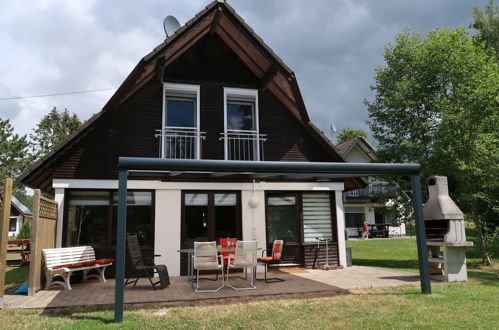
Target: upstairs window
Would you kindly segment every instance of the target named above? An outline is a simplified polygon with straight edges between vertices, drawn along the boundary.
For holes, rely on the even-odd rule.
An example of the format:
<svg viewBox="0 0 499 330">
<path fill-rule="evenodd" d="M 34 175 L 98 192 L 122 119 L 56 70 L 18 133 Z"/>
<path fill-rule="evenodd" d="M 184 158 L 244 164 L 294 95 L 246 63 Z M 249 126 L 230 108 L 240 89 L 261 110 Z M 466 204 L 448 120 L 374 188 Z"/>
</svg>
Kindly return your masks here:
<svg viewBox="0 0 499 330">
<path fill-rule="evenodd" d="M 259 134 L 258 119 L 258 91 L 250 89 L 230 88 L 224 88 L 224 130 L 222 138 L 224 140 L 225 160 L 239 160 L 250 161 L 261 160 L 260 154 L 262 150 L 264 138 Z"/>
<path fill-rule="evenodd" d="M 161 151 L 160 153 L 162 158 L 190 159 L 200 159 L 200 147 L 201 139 L 204 135 L 199 128 L 199 86 L 195 85 L 164 83 L 164 107 L 163 126 L 159 135 L 161 138 Z"/>
</svg>

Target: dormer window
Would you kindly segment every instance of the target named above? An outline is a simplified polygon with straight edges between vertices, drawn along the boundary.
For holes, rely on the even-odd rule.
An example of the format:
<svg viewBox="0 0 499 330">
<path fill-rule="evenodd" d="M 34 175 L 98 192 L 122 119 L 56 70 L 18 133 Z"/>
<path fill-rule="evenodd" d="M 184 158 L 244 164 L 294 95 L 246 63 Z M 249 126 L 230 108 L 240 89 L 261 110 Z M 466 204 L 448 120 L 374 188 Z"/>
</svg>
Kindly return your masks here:
<svg viewBox="0 0 499 330">
<path fill-rule="evenodd" d="M 204 137 L 204 133 L 200 132 L 199 118 L 200 114 L 199 98 L 200 90 L 198 85 L 164 83 L 163 121 L 163 127 L 160 134 L 157 135 L 161 137 L 161 158 L 188 159 L 201 159 L 201 141 Z"/>
<path fill-rule="evenodd" d="M 229 88 L 224 88 L 224 132 L 221 138 L 224 142 L 224 154 L 226 160 L 236 160 L 255 161 L 262 160 L 263 137 L 259 134 L 258 115 L 258 91 L 251 89 Z"/>
</svg>

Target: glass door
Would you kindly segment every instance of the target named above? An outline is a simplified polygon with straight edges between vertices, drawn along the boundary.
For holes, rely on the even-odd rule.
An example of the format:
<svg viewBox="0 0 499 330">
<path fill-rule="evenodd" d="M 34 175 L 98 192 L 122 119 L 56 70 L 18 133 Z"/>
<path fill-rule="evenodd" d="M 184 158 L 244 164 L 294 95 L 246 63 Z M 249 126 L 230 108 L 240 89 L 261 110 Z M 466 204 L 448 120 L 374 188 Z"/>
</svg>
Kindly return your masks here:
<svg viewBox="0 0 499 330">
<path fill-rule="evenodd" d="M 195 241 L 218 241 L 219 238 L 224 238 L 228 237 L 242 239 L 242 227 L 240 213 L 240 198 L 238 192 L 187 192 L 183 194 L 184 205 L 183 212 L 182 237 L 181 242 L 182 248 L 192 248 Z"/>
<path fill-rule="evenodd" d="M 195 241 L 208 241 L 209 237 L 208 206 L 208 193 L 186 193 L 184 196 L 184 221 L 182 243 L 182 248 L 192 248 Z"/>
<path fill-rule="evenodd" d="M 298 196 L 297 194 L 282 194 L 270 195 L 267 196 L 267 221 L 266 225 L 267 233 L 267 244 L 271 247 L 274 240 L 283 239 L 285 244 L 292 243 L 300 243 L 301 241 L 300 218 Z"/>
</svg>

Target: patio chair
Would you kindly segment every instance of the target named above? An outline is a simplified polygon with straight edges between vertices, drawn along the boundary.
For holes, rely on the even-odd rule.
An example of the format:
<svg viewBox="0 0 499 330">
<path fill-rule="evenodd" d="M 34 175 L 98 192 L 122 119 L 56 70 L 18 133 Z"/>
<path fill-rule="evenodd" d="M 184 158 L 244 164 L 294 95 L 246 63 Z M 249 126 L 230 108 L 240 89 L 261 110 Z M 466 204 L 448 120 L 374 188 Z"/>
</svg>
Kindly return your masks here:
<svg viewBox="0 0 499 330">
<path fill-rule="evenodd" d="M 147 277 L 153 288 L 155 291 L 158 284 L 162 290 L 170 285 L 170 281 L 167 268 L 165 265 L 155 265 L 153 259 L 153 258 L 161 255 L 143 256 L 142 255 L 138 241 L 137 234 L 127 234 L 127 244 L 132 266 L 128 273 L 128 275 L 124 285 L 133 284 L 134 288 L 139 280 L 140 275 Z M 159 276 L 159 280 L 155 282 L 152 280 L 156 272 Z M 134 273 L 136 277 L 134 281 L 130 279 Z"/>
<path fill-rule="evenodd" d="M 236 250 L 234 255 L 229 255 L 228 259 L 227 270 L 227 286 L 228 286 L 236 290 L 256 289 L 254 282 L 256 272 L 257 260 L 257 241 L 237 241 L 236 246 Z M 247 269 L 250 268 L 252 272 L 250 286 L 248 287 L 235 287 L 229 284 L 229 275 L 230 269 L 239 269 L 243 267 L 247 275 Z"/>
<path fill-rule="evenodd" d="M 267 283 L 282 282 L 284 281 L 284 279 L 278 278 L 267 278 L 268 266 L 272 264 L 280 264 L 282 260 L 282 254 L 284 242 L 283 240 L 275 240 L 273 243 L 272 252 L 271 256 L 264 257 L 266 249 L 262 251 L 262 257 L 257 259 L 257 262 L 265 266 L 265 275 L 264 279 L 256 279 L 259 280 L 263 280 Z"/>
<path fill-rule="evenodd" d="M 236 246 L 238 239 L 236 238 L 219 238 L 219 246 L 223 249 L 230 249 L 230 248 L 234 249 Z M 224 269 L 225 274 L 227 274 L 227 269 L 228 259 L 229 255 L 233 254 L 235 252 L 219 252 L 219 255 L 223 255 Z"/>
<path fill-rule="evenodd" d="M 196 287 L 195 292 L 217 292 L 225 286 L 224 280 L 223 269 L 223 256 L 219 256 L 217 250 L 216 241 L 211 242 L 194 242 L 193 268 L 196 270 Z M 199 289 L 199 272 L 202 270 L 213 270 L 217 271 L 217 277 L 218 275 L 218 270 L 221 270 L 222 274 L 222 285 L 215 289 L 207 290 L 203 290 Z"/>
</svg>

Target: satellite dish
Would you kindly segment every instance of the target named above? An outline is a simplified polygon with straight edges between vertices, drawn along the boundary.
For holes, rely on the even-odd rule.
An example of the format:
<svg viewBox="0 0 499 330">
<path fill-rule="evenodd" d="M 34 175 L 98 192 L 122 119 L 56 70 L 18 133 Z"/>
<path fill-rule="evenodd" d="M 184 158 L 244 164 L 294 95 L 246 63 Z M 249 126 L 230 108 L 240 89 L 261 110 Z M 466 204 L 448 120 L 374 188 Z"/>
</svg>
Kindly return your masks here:
<svg viewBox="0 0 499 330">
<path fill-rule="evenodd" d="M 175 33 L 176 30 L 181 26 L 177 19 L 173 16 L 169 15 L 170 16 L 166 16 L 163 22 L 163 25 L 166 36 L 168 37 Z"/>
</svg>

